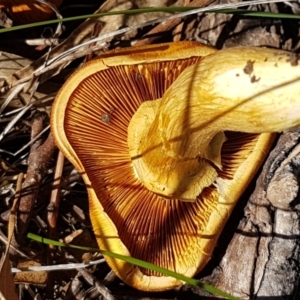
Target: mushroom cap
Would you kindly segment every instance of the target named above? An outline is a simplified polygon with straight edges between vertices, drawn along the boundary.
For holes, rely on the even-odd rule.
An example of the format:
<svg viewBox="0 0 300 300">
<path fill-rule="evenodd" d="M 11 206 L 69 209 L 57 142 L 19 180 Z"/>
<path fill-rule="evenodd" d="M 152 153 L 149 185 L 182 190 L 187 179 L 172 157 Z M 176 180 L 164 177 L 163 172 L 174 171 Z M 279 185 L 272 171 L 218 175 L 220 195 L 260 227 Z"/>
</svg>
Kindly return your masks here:
<svg viewBox="0 0 300 300">
<path fill-rule="evenodd" d="M 217 170 L 217 175 L 222 181 L 222 196 L 213 183 L 203 189 L 195 202 L 185 202 L 164 197 L 150 191 L 141 183 L 134 169 L 129 152 L 127 128 L 133 115 L 143 102 L 160 98 L 185 68 L 198 62 L 205 56 L 217 50 L 194 42 L 179 42 L 177 43 L 153 45 L 112 51 L 88 63 L 74 73 L 66 82 L 56 97 L 51 114 L 51 130 L 57 145 L 60 149 L 81 174 L 86 185 L 89 199 L 90 215 L 94 232 L 100 248 L 121 254 L 135 257 L 175 271 L 188 276 L 193 276 L 204 267 L 209 260 L 221 231 L 238 199 L 262 162 L 274 138 L 273 134 L 251 134 L 231 132 L 225 132 L 226 139 L 221 150 L 221 159 L 222 169 Z M 106 257 L 107 262 L 115 273 L 126 283 L 138 289 L 149 291 L 161 291 L 181 285 L 181 281 L 152 271 L 137 267 L 120 260 Z"/>
</svg>

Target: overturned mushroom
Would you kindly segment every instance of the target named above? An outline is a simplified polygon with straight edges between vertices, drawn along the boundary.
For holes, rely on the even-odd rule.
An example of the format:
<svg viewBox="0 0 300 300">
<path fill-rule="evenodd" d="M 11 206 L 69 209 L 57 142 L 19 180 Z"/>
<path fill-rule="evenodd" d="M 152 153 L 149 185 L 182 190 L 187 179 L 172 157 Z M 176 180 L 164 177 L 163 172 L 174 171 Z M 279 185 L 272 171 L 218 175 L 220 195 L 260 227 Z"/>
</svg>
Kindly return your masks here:
<svg viewBox="0 0 300 300">
<path fill-rule="evenodd" d="M 218 169 L 222 170 L 221 151 L 225 138 L 223 131 L 237 131 L 254 133 L 279 131 L 297 125 L 300 119 L 299 81 L 300 67 L 293 66 L 290 59 L 290 54 L 282 51 L 258 48 L 231 48 L 205 57 L 202 61 L 188 68 L 164 94 L 161 100 L 143 103 L 135 114 L 129 126 L 128 135 L 128 142 L 135 169 L 139 178 L 148 189 L 163 196 L 175 198 L 185 201 L 196 201 L 199 191 L 216 183 L 220 191 L 224 181 L 218 179 Z"/>
<path fill-rule="evenodd" d="M 113 51 L 87 64 L 72 75 L 57 95 L 52 112 L 52 132 L 58 146 L 81 173 L 87 187 L 93 228 L 100 248 L 139 258 L 186 275 L 192 276 L 202 269 L 210 258 L 218 237 L 236 202 L 259 167 L 271 145 L 274 134 L 261 132 L 279 131 L 299 123 L 300 86 L 288 82 L 298 79 L 299 67 L 293 67 L 287 60 L 287 52 L 263 49 L 231 49 L 219 51 L 193 42 L 180 42 Z M 122 261 L 106 257 L 107 261 L 116 274 L 126 283 L 139 289 L 156 291 L 168 289 L 180 285 L 180 281 L 151 271 L 136 267 Z M 250 63 L 253 68 L 243 70 Z M 290 109 L 294 102 L 295 110 Z"/>
</svg>

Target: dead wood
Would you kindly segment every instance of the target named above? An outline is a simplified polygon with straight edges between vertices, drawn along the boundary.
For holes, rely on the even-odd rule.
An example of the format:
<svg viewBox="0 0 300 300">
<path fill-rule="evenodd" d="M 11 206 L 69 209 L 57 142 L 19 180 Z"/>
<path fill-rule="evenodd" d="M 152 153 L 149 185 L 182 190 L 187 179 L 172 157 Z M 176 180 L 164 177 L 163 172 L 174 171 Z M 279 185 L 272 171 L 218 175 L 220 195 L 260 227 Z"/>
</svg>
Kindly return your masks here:
<svg viewBox="0 0 300 300">
<path fill-rule="evenodd" d="M 28 160 L 28 168 L 25 181 L 22 186 L 22 195 L 20 199 L 17 215 L 16 235 L 15 237 L 18 244 L 22 245 L 25 241 L 29 221 L 30 221 L 39 186 L 47 169 L 49 162 L 53 155 L 56 148 L 53 141 L 51 133 L 45 142 L 42 136 L 32 144 Z M 34 139 L 44 128 L 44 122 L 48 115 L 44 113 L 39 112 L 34 115 L 32 125 L 31 139 Z"/>
</svg>

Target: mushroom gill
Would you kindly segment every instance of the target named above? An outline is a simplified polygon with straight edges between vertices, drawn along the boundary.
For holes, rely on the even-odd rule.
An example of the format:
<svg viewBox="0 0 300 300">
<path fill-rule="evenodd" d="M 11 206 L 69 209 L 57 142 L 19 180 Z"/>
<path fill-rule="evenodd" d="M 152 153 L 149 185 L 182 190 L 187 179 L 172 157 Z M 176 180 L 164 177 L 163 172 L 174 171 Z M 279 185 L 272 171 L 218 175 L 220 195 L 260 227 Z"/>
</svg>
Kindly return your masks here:
<svg viewBox="0 0 300 300">
<path fill-rule="evenodd" d="M 113 51 L 88 63 L 72 75 L 57 95 L 52 111 L 51 122 L 52 133 L 58 146 L 81 173 L 87 187 L 92 225 L 100 248 L 141 259 L 192 277 L 204 267 L 210 258 L 218 237 L 236 202 L 259 167 L 271 145 L 274 135 L 269 133 L 257 134 L 234 132 L 217 133 L 215 141 L 212 137 L 207 143 L 209 150 L 203 161 L 212 160 L 209 164 L 213 169 L 212 182 L 201 187 L 193 202 L 183 202 L 171 196 L 163 196 L 146 188 L 140 178 L 141 169 L 134 168 L 130 150 L 136 146 L 130 145 L 130 135 L 137 141 L 142 139 L 150 148 L 160 139 L 159 135 L 152 137 L 139 135 L 146 119 L 154 120 L 157 116 L 162 101 L 157 99 L 163 98 L 178 80 L 185 71 L 201 63 L 205 56 L 215 52 L 214 49 L 192 42 L 180 42 L 170 44 L 154 45 Z M 149 270 L 139 268 L 122 261 L 106 257 L 107 262 L 117 275 L 126 283 L 141 290 L 155 291 L 164 290 L 180 285 L 180 281 Z M 175 90 L 179 99 L 188 89 L 190 81 L 181 81 Z M 133 125 L 132 119 L 138 109 L 148 106 L 143 118 Z M 208 120 L 200 109 L 198 118 Z M 182 104 L 178 103 L 173 106 L 175 110 Z M 164 163 L 161 159 L 161 169 L 164 170 Z M 128 133 L 129 123 L 133 131 Z M 161 128 L 162 135 L 168 129 Z M 139 158 L 143 158 L 144 153 L 139 153 Z M 193 143 L 202 143 L 200 139 Z M 218 149 L 214 150 L 216 144 Z"/>
</svg>

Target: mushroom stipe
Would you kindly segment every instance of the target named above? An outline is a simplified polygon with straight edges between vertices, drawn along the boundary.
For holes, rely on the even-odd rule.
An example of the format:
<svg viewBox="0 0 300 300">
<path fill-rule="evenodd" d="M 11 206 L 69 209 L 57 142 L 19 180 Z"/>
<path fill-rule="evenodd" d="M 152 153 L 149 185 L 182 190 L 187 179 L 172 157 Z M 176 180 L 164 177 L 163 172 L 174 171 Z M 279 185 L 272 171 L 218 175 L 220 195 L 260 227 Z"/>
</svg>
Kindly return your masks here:
<svg viewBox="0 0 300 300">
<path fill-rule="evenodd" d="M 274 140 L 274 133 L 299 124 L 300 98 L 300 66 L 294 66 L 288 61 L 289 53 L 283 51 L 254 48 L 235 48 L 217 51 L 213 48 L 194 42 L 178 42 L 111 51 L 87 63 L 69 78 L 56 97 L 51 116 L 51 127 L 56 144 L 81 174 L 87 187 L 92 225 L 100 248 L 141 259 L 192 277 L 203 268 L 209 260 L 221 232 L 236 203 L 265 158 Z M 126 283 L 138 289 L 149 291 L 158 291 L 170 289 L 183 284 L 179 280 L 128 264 L 122 261 L 106 257 L 107 262 L 115 273 Z M 113 112 L 108 124 L 100 119 L 103 113 L 109 116 L 113 106 Z M 243 71 L 250 61 L 252 66 L 250 74 Z"/>
</svg>

